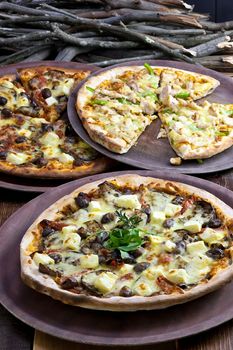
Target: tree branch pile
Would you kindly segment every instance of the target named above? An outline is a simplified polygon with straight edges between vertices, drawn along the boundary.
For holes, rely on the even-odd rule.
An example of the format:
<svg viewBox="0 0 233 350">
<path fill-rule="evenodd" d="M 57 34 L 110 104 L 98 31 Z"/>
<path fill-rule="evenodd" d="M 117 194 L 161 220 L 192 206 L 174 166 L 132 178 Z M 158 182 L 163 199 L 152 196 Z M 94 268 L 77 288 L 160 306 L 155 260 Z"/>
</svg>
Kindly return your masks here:
<svg viewBox="0 0 233 350">
<path fill-rule="evenodd" d="M 103 67 L 113 64 L 138 59 L 144 60 L 165 58 L 179 60 L 221 70 L 233 70 L 233 21 L 221 23 L 214 23 L 208 20 L 208 16 L 194 12 L 193 7 L 182 0 L 74 0 L 67 1 L 59 0 L 10 0 L 0 2 L 0 65 L 24 61 L 32 61 L 48 59 L 60 61 L 73 61 L 93 63 Z"/>
</svg>

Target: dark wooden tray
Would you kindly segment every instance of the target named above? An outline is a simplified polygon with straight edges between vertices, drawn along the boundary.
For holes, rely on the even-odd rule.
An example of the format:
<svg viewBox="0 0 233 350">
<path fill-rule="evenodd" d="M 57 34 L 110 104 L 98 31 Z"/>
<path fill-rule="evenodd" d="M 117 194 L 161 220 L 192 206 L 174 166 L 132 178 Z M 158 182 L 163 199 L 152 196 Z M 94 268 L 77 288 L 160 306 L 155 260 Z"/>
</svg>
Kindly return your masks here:
<svg viewBox="0 0 233 350">
<path fill-rule="evenodd" d="M 44 192 L 49 189 L 67 182 L 71 180 L 63 179 L 44 179 L 29 177 L 26 178 L 18 176 L 11 175 L 0 172 L 0 188 L 3 188 L 15 190 L 27 192 L 37 192 L 39 193 Z M 97 70 L 97 66 L 86 64 L 74 62 L 67 62 L 45 61 L 40 61 L 38 62 L 26 62 L 14 64 L 3 67 L 0 68 L 0 76 L 2 75 L 16 73 L 18 68 L 25 68 L 41 66 L 53 66 L 62 68 L 85 69 L 89 69 L 93 72 Z M 108 170 L 105 167 L 103 170 L 104 171 Z M 91 175 L 87 173 L 86 176 Z"/>
<path fill-rule="evenodd" d="M 136 145 L 131 148 L 126 154 L 117 154 L 108 150 L 91 139 L 86 131 L 83 127 L 76 110 L 75 105 L 78 91 L 85 81 L 83 81 L 73 92 L 70 96 L 68 104 L 68 116 L 73 127 L 77 134 L 94 148 L 103 154 L 109 157 L 124 163 L 132 165 L 139 168 L 154 170 L 166 170 L 178 173 L 195 174 L 208 173 L 233 168 L 233 147 L 209 159 L 205 159 L 202 165 L 195 160 L 189 161 L 183 161 L 182 166 L 172 166 L 169 161 L 171 157 L 176 156 L 167 139 L 156 139 L 160 128 L 160 121 L 156 120 L 148 127 L 140 137 Z M 149 60 L 148 63 L 159 66 L 168 66 L 209 75 L 219 80 L 221 84 L 212 94 L 206 97 L 209 102 L 229 103 L 233 103 L 233 80 L 219 73 L 206 68 L 197 66 L 182 62 L 162 60 Z M 144 61 L 129 62 L 129 65 L 133 65 L 144 64 Z M 103 69 L 102 72 L 114 67 L 127 65 L 124 63 Z M 97 75 L 99 71 L 95 71 L 92 76 Z"/>
<path fill-rule="evenodd" d="M 79 187 L 94 180 L 126 173 L 133 173 L 178 181 L 202 188 L 212 193 L 233 207 L 233 199 L 232 192 L 220 186 L 204 180 L 180 174 L 172 174 L 156 171 L 144 171 L 136 170 L 96 175 L 68 183 L 56 188 L 56 191 L 50 190 L 28 203 L 11 216 L 0 229 L 0 301 L 8 311 L 27 324 L 46 333 L 62 338 L 76 342 L 103 345 L 142 345 L 163 342 L 192 335 L 209 329 L 229 320 L 233 317 L 233 282 L 215 292 L 188 303 L 162 310 L 117 313 L 88 310 L 63 304 L 35 291 L 24 285 L 20 278 L 19 249 L 20 242 L 26 230 L 41 212 L 55 201 Z"/>
</svg>

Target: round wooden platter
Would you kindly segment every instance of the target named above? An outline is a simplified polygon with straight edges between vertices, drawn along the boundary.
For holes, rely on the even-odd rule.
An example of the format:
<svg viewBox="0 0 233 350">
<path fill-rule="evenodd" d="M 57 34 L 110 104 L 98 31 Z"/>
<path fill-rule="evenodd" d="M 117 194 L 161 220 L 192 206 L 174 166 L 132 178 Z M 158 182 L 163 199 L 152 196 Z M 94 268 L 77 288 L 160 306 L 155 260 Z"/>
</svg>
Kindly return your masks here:
<svg viewBox="0 0 233 350">
<path fill-rule="evenodd" d="M 28 177 L 23 177 L 6 174 L 0 171 L 0 188 L 3 188 L 27 192 L 35 192 L 40 193 L 44 192 L 49 189 L 71 180 L 72 179 L 47 179 Z M 41 61 L 37 62 L 26 62 L 14 64 L 6 66 L 0 68 L 0 76 L 8 74 L 16 74 L 18 69 L 24 68 L 28 68 L 42 66 L 49 66 L 62 68 L 81 69 L 88 69 L 92 72 L 96 71 L 97 67 L 93 65 L 86 64 L 73 62 L 67 62 L 45 61 Z M 103 162 L 103 167 L 100 171 L 106 171 L 111 165 L 108 167 Z M 91 175 L 88 171 L 85 176 Z M 83 175 L 79 176 L 83 178 Z"/>
<path fill-rule="evenodd" d="M 179 173 L 194 174 L 208 173 L 228 169 L 233 167 L 233 147 L 209 159 L 205 159 L 203 163 L 199 164 L 196 160 L 185 161 L 179 166 L 171 166 L 169 159 L 177 156 L 171 147 L 167 139 L 156 139 L 159 131 L 161 123 L 158 119 L 152 122 L 138 139 L 137 144 L 130 149 L 127 153 L 121 155 L 110 151 L 92 140 L 82 125 L 81 121 L 78 116 L 75 105 L 78 91 L 88 78 L 76 88 L 70 96 L 68 104 L 68 117 L 74 129 L 81 138 L 94 148 L 103 154 L 109 157 L 124 163 L 132 165 L 139 168 L 154 170 L 166 170 Z M 163 66 L 176 68 L 208 75 L 215 78 L 220 81 L 220 85 L 212 94 L 208 95 L 205 99 L 211 102 L 224 103 L 233 103 L 233 80 L 229 77 L 227 77 L 222 74 L 206 68 L 182 62 L 162 60 L 149 60 L 148 63 L 153 66 Z M 145 61 L 140 61 L 129 62 L 128 66 L 139 65 L 143 65 Z M 116 65 L 101 70 L 103 72 L 115 67 L 127 65 L 127 63 Z M 99 74 L 100 70 L 92 73 L 92 76 Z"/>
<path fill-rule="evenodd" d="M 70 182 L 45 193 L 28 203 L 11 216 L 0 229 L 1 244 L 0 249 L 0 301 L 13 315 L 34 328 L 54 336 L 81 343 L 101 345 L 141 345 L 158 343 L 192 335 L 209 329 L 229 320 L 233 317 L 233 282 L 215 292 L 188 303 L 162 310 L 130 312 L 107 312 L 84 309 L 63 304 L 35 291 L 24 285 L 20 278 L 19 245 L 24 233 L 40 213 L 61 197 L 71 192 L 78 187 L 96 180 L 128 173 L 132 173 L 182 182 L 204 189 L 212 193 L 233 207 L 233 201 L 232 192 L 220 186 L 204 180 L 180 174 L 167 174 L 163 171 L 148 171 L 137 170 L 129 171 L 101 174 Z"/>
</svg>

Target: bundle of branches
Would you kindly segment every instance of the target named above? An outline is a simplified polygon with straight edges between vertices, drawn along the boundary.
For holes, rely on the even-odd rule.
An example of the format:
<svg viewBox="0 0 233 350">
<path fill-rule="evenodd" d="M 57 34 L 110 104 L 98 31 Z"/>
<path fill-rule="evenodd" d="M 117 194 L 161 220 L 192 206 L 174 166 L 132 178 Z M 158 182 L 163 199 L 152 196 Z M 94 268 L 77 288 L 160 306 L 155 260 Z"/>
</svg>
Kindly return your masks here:
<svg viewBox="0 0 233 350">
<path fill-rule="evenodd" d="M 157 58 L 169 58 L 204 65 L 208 67 L 227 70 L 233 67 L 232 47 L 231 38 L 233 34 L 233 21 L 218 23 L 209 22 L 207 15 L 199 14 L 193 11 L 193 7 L 182 0 L 74 0 L 67 1 L 59 0 L 33 0 L 11 0 L 0 2 L 0 65 L 24 61 L 31 61 L 47 59 L 53 59 L 63 61 L 77 61 L 95 63 L 102 67 L 121 62 L 138 59 L 145 60 Z"/>
</svg>

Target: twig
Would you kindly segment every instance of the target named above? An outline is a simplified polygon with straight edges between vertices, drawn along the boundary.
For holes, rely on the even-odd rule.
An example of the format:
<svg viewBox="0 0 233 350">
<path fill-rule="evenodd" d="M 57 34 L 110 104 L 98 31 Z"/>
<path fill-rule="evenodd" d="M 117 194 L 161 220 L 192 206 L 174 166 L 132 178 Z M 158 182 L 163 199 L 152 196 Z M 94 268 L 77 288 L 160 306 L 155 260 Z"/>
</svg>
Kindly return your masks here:
<svg viewBox="0 0 233 350">
<path fill-rule="evenodd" d="M 134 29 L 140 31 L 141 33 L 145 33 L 153 35 L 168 35 L 175 36 L 180 35 L 184 36 L 188 35 L 191 36 L 202 35 L 206 34 L 206 31 L 201 29 L 178 29 L 174 30 L 170 29 L 166 29 L 150 26 L 143 25 L 137 24 L 130 24 L 129 26 L 128 24 L 128 28 Z"/>
<path fill-rule="evenodd" d="M 71 46 L 67 46 L 60 51 L 59 52 L 55 59 L 55 61 L 72 61 L 73 58 L 80 54 L 89 52 L 93 49 L 91 48 L 83 48 Z"/>
<path fill-rule="evenodd" d="M 128 58 L 118 59 L 110 59 L 102 61 L 93 62 L 93 64 L 102 67 L 104 67 L 116 64 L 118 64 L 133 61 L 140 60 L 147 61 L 145 60 L 157 59 L 163 57 L 163 54 L 161 53 L 154 53 L 154 54 L 142 56 Z"/>
<path fill-rule="evenodd" d="M 41 51 L 37 51 L 39 52 L 33 54 L 22 60 L 22 62 L 30 62 L 44 60 L 48 58 L 52 51 L 51 48 L 46 48 L 48 49 L 41 49 Z"/>
<path fill-rule="evenodd" d="M 6 38 L 0 38 L 0 44 L 4 45 L 8 45 L 16 43 L 20 43 L 20 44 L 25 41 L 31 41 L 39 39 L 45 39 L 51 37 L 55 36 L 54 35 L 53 33 L 49 31 L 42 32 L 36 31 L 38 32 L 33 32 L 31 33 L 18 36 L 14 37 Z"/>
<path fill-rule="evenodd" d="M 229 41 L 230 41 L 230 37 L 225 35 L 221 37 L 210 41 L 200 45 L 193 47 L 192 48 L 192 52 L 193 50 L 196 54 L 196 57 L 202 57 L 210 55 L 217 52 L 221 51 L 221 48 L 218 47 L 218 44 L 222 42 Z"/>
</svg>

